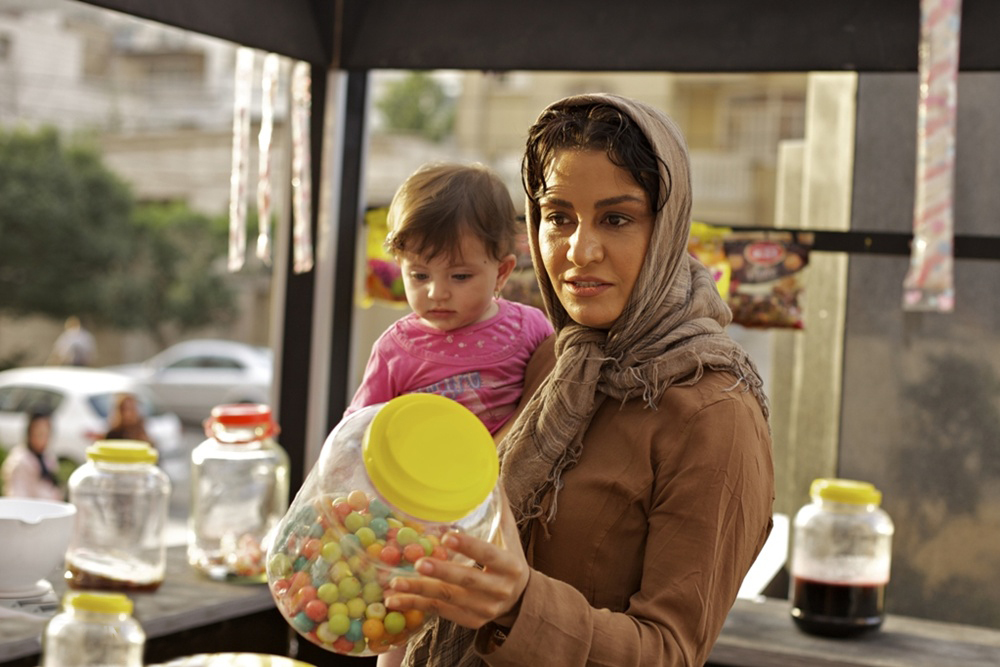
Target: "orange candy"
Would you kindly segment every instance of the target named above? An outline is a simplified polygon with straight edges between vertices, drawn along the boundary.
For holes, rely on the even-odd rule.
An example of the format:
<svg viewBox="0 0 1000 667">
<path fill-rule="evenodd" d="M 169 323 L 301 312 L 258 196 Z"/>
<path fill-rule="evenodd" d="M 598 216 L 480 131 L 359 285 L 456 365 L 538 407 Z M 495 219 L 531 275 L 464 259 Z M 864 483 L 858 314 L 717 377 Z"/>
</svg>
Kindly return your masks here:
<svg viewBox="0 0 1000 667">
<path fill-rule="evenodd" d="M 368 618 L 362 625 L 362 634 L 369 640 L 377 640 L 384 636 L 385 632 L 385 628 L 383 623 L 380 619 L 374 618 Z"/>
<path fill-rule="evenodd" d="M 414 629 L 423 624 L 425 616 L 423 611 L 416 609 L 411 609 L 403 612 L 405 619 L 406 628 Z"/>
</svg>

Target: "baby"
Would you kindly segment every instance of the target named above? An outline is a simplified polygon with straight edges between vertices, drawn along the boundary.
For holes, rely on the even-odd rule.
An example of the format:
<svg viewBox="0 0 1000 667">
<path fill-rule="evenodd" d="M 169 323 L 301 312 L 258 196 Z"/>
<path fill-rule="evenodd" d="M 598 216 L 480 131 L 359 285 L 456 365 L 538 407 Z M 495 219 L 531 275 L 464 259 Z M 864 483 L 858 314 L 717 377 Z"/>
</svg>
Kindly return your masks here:
<svg viewBox="0 0 1000 667">
<path fill-rule="evenodd" d="M 400 266 L 407 301 L 413 312 L 394 323 L 374 343 L 362 382 L 344 415 L 369 405 L 384 402 L 403 394 L 417 392 L 437 393 L 457 401 L 475 413 L 493 434 L 511 417 L 522 393 L 525 367 L 534 350 L 554 330 L 542 311 L 499 297 L 517 262 L 514 252 L 519 225 L 508 189 L 498 176 L 482 165 L 431 164 L 418 169 L 398 189 L 389 207 L 386 246 Z"/>
</svg>

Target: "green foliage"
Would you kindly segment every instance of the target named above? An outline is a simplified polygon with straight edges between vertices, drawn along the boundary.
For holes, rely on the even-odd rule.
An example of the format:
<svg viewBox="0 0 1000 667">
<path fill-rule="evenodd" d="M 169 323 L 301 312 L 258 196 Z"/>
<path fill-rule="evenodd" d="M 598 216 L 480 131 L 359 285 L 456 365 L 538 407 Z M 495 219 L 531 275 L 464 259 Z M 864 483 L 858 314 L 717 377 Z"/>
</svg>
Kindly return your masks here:
<svg viewBox="0 0 1000 667">
<path fill-rule="evenodd" d="M 183 330 L 211 324 L 231 321 L 236 315 L 235 298 L 225 279 L 224 267 L 218 267 L 225 257 L 227 222 L 198 213 L 179 203 L 138 205 L 133 220 L 137 243 L 127 271 L 116 276 L 112 288 L 118 308 L 117 324 L 122 327 L 144 329 L 160 342 L 165 343 L 164 326 L 173 324 Z"/>
<path fill-rule="evenodd" d="M 96 323 L 148 332 L 161 343 L 165 343 L 164 329 L 169 326 L 182 330 L 229 321 L 236 315 L 235 297 L 226 283 L 224 267 L 228 221 L 200 215 L 181 203 L 137 205 L 127 185 L 104 166 L 96 149 L 82 145 L 66 145 L 54 129 L 0 131 L 0 311 L 15 315 L 36 314 L 59 318 L 74 314 Z"/>
<path fill-rule="evenodd" d="M 455 119 L 455 101 L 449 97 L 439 82 L 423 71 L 412 71 L 400 80 L 389 83 L 383 94 L 375 103 L 376 108 L 384 116 L 388 129 L 414 133 L 434 141 L 440 141 L 452 133 Z"/>
<path fill-rule="evenodd" d="M 104 277 L 109 272 L 120 268 L 129 256 L 130 220 L 132 197 L 126 184 L 104 167 L 97 152 L 91 146 L 65 145 L 55 130 L 46 129 L 33 133 L 21 130 L 7 131 L 0 129 L 0 240 L 0 310 L 16 315 L 34 313 L 60 318 L 73 314 L 88 315 L 99 321 L 107 321 L 111 307 Z"/>
</svg>

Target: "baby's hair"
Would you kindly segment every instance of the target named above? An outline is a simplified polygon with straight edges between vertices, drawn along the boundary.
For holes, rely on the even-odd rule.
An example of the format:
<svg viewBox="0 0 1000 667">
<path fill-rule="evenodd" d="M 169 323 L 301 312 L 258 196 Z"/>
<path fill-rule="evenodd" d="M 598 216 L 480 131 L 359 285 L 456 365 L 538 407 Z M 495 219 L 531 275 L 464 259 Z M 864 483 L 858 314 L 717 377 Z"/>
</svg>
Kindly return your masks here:
<svg viewBox="0 0 1000 667">
<path fill-rule="evenodd" d="M 427 164 L 411 174 L 395 193 L 388 211 L 387 224 L 389 231 L 385 244 L 387 251 L 397 258 L 404 252 L 410 252 L 422 257 L 432 258 L 446 252 L 450 258 L 457 259 L 460 251 L 463 234 L 470 233 L 483 242 L 486 251 L 493 259 L 500 260 L 514 252 L 517 235 L 521 230 L 508 187 L 493 171 L 481 164 Z"/>
</svg>

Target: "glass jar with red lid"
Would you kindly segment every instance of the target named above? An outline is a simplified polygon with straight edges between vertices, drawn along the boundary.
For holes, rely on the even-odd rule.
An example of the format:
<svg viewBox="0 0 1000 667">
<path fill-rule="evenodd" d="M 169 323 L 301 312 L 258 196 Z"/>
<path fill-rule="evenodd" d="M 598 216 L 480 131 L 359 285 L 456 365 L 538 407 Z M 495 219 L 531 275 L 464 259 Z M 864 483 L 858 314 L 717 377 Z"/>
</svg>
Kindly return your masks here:
<svg viewBox="0 0 1000 667">
<path fill-rule="evenodd" d="M 215 407 L 204 425 L 207 438 L 191 452 L 191 505 L 188 524 L 188 562 L 213 579 L 261 582 L 266 580 L 265 555 L 267 547 L 264 539 L 283 516 L 288 506 L 289 486 L 289 460 L 286 452 L 275 440 L 279 429 L 267 404 L 228 404 Z"/>
</svg>

